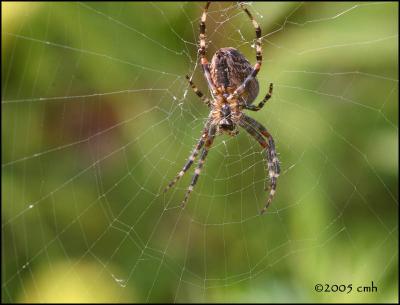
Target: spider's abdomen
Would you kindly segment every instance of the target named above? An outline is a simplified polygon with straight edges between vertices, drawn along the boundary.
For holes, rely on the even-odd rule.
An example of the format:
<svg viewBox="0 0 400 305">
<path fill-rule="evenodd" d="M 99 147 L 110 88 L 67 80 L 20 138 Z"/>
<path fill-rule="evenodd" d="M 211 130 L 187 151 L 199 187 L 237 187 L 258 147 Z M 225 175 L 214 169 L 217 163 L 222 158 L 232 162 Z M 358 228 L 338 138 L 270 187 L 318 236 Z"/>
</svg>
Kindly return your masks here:
<svg viewBox="0 0 400 305">
<path fill-rule="evenodd" d="M 217 51 L 212 58 L 210 67 L 211 77 L 216 87 L 225 92 L 229 93 L 241 85 L 246 78 L 252 71 L 253 67 L 245 57 L 237 50 L 234 48 L 229 47 L 225 48 L 222 48 Z M 259 91 L 259 85 L 257 79 L 255 78 L 249 82 L 242 97 L 247 104 L 251 104 L 257 96 Z"/>
</svg>

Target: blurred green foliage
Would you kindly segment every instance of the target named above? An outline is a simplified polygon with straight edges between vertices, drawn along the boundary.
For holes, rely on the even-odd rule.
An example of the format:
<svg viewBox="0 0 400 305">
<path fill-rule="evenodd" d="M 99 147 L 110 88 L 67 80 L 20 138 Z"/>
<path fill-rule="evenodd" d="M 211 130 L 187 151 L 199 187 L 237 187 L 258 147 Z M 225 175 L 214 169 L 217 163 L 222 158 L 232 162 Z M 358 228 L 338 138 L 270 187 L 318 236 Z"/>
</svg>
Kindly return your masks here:
<svg viewBox="0 0 400 305">
<path fill-rule="evenodd" d="M 266 125 L 276 140 L 283 173 L 279 179 L 276 199 L 266 215 L 259 217 L 258 212 L 265 202 L 265 161 L 257 143 L 242 131 L 236 138 L 219 137 L 210 153 L 201 177 L 185 210 L 178 207 L 190 178 L 190 172 L 165 196 L 161 190 L 180 169 L 200 134 L 207 111 L 188 88 L 184 75 L 189 73 L 204 93 L 208 91 L 197 60 L 198 22 L 204 3 L 171 2 L 167 3 L 2 3 L 2 301 L 7 302 L 306 302 L 398 302 L 398 3 L 253 3 L 248 6 L 262 26 L 264 63 L 259 75 L 261 100 L 270 81 L 275 85 L 274 96 L 262 111 L 249 114 Z M 209 58 L 220 46 L 236 47 L 254 63 L 253 27 L 234 3 L 216 3 L 211 6 L 207 22 Z M 316 283 L 369 285 L 373 280 L 379 293 L 318 293 L 313 290 Z"/>
</svg>

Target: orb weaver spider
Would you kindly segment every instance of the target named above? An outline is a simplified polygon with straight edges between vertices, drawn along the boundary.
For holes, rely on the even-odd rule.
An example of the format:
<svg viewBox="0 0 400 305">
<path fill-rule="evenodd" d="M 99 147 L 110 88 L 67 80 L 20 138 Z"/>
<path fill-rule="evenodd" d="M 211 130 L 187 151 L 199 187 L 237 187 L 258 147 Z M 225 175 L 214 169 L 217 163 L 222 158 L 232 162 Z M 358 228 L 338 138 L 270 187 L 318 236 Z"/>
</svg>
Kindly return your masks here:
<svg viewBox="0 0 400 305">
<path fill-rule="evenodd" d="M 210 148 L 217 134 L 226 133 L 233 136 L 238 133 L 238 126 L 242 127 L 262 146 L 266 154 L 270 182 L 268 199 L 260 214 L 264 213 L 270 204 L 276 192 L 277 181 L 280 171 L 280 164 L 276 153 L 274 139 L 264 126 L 242 112 L 242 110 L 259 111 L 272 96 L 273 84 L 270 84 L 268 92 L 262 101 L 257 105 L 252 104 L 259 92 L 259 85 L 256 77 L 261 68 L 262 62 L 261 28 L 246 7 L 241 2 L 240 6 L 249 18 L 255 28 L 256 38 L 256 62 L 253 68 L 245 57 L 235 48 L 229 47 L 219 49 L 213 56 L 210 65 L 206 56 L 206 18 L 210 2 L 206 3 L 202 14 L 200 24 L 200 45 L 199 52 L 202 69 L 210 91 L 212 95 L 212 99 L 207 98 L 194 84 L 190 78 L 186 76 L 190 86 L 196 94 L 211 111 L 206 122 L 201 136 L 183 168 L 164 190 L 164 193 L 173 186 L 185 173 L 191 166 L 201 150 L 200 157 L 191 182 L 182 201 L 182 207 L 184 207 L 197 182 Z"/>
</svg>

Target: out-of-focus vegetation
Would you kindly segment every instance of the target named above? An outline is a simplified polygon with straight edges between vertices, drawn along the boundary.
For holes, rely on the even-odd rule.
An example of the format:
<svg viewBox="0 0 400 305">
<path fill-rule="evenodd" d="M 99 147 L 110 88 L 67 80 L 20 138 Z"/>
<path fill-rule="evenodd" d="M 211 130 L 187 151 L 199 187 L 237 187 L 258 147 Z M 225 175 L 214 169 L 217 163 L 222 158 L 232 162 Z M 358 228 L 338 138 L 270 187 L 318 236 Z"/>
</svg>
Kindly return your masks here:
<svg viewBox="0 0 400 305">
<path fill-rule="evenodd" d="M 260 23 L 263 31 L 264 64 L 259 75 L 261 100 L 270 81 L 275 85 L 274 96 L 261 112 L 249 114 L 266 125 L 275 138 L 282 166 L 277 195 L 267 214 L 259 217 L 258 212 L 264 203 L 265 160 L 257 143 L 242 131 L 236 138 L 219 137 L 210 153 L 203 172 L 186 208 L 178 208 L 190 179 L 191 171 L 166 195 L 161 190 L 180 169 L 200 134 L 208 111 L 188 88 L 184 75 L 189 73 L 204 93 L 208 91 L 197 62 L 198 23 L 203 3 L 2 3 L 2 301 L 7 302 L 174 302 L 398 302 L 398 3 L 252 3 L 249 8 Z M 247 18 L 234 3 L 211 5 L 207 24 L 209 58 L 218 47 L 235 46 L 254 63 L 253 28 Z M 313 288 L 318 283 L 354 285 L 351 293 L 316 293 Z M 355 288 L 372 282 L 378 287 L 378 293 L 358 293 Z"/>
</svg>

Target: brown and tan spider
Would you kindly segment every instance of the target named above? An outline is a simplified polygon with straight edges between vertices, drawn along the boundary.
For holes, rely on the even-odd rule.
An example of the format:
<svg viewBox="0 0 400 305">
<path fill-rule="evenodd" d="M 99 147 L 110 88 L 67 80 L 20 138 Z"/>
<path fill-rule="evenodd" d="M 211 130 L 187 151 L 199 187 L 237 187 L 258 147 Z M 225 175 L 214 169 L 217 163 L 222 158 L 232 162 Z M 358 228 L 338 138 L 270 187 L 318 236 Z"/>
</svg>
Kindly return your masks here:
<svg viewBox="0 0 400 305">
<path fill-rule="evenodd" d="M 216 135 L 220 133 L 226 133 L 233 136 L 238 133 L 237 126 L 240 126 L 256 139 L 265 150 L 268 166 L 270 185 L 270 192 L 266 203 L 260 214 L 264 213 L 275 195 L 277 178 L 280 172 L 280 165 L 277 157 L 273 138 L 264 126 L 241 111 L 245 109 L 255 111 L 259 111 L 271 97 L 273 88 L 272 82 L 268 92 L 262 101 L 257 105 L 252 104 L 259 92 L 259 85 L 256 77 L 261 67 L 262 62 L 261 29 L 247 8 L 242 3 L 240 6 L 250 19 L 255 29 L 256 35 L 256 63 L 253 68 L 247 59 L 236 49 L 229 47 L 219 49 L 214 55 L 210 65 L 206 57 L 206 18 L 210 2 L 207 2 L 203 11 L 200 24 L 200 44 L 199 53 L 204 75 L 212 95 L 211 100 L 204 96 L 187 75 L 186 77 L 191 87 L 197 95 L 211 110 L 201 136 L 198 142 L 186 163 L 175 179 L 170 182 L 163 192 L 165 192 L 177 182 L 191 166 L 202 148 L 200 159 L 195 170 L 194 175 L 183 200 L 182 205 L 184 207 L 197 181 L 209 150 Z"/>
</svg>

